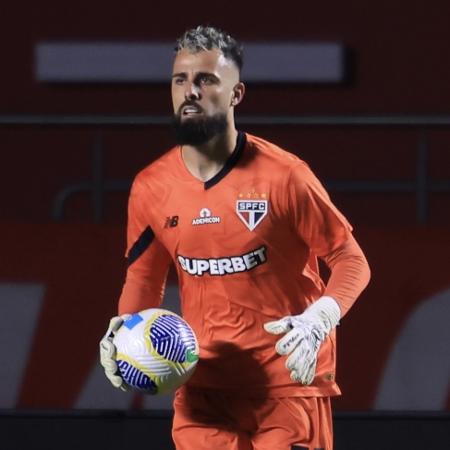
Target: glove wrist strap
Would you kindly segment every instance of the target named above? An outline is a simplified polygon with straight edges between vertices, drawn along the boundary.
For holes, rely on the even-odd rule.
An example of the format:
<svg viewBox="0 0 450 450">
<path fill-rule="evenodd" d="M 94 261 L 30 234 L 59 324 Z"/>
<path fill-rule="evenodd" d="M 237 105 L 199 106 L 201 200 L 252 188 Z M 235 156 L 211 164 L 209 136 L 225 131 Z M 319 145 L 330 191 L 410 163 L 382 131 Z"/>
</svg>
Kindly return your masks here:
<svg viewBox="0 0 450 450">
<path fill-rule="evenodd" d="M 305 318 L 312 321 L 316 325 L 324 332 L 328 335 L 331 331 L 339 322 L 341 315 L 340 308 L 336 300 L 328 296 L 322 296 L 315 302 L 306 309 L 302 315 Z"/>
</svg>

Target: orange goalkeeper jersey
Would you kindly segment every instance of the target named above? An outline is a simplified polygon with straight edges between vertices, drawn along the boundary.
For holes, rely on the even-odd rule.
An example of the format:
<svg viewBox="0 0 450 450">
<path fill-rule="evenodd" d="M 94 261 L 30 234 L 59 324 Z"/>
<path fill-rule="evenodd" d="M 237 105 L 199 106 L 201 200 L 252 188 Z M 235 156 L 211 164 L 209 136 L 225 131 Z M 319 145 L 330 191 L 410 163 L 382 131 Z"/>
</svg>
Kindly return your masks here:
<svg viewBox="0 0 450 450">
<path fill-rule="evenodd" d="M 287 315 L 298 314 L 324 293 L 325 287 L 318 273 L 317 257 L 329 255 L 347 241 L 351 233 L 351 226 L 331 202 L 325 190 L 306 164 L 296 156 L 260 138 L 239 132 L 235 150 L 219 173 L 205 183 L 197 179 L 189 172 L 184 164 L 179 146 L 173 148 L 138 174 L 132 186 L 129 203 L 128 242 L 128 267 L 126 280 L 119 303 L 119 313 L 132 312 L 160 305 L 169 265 L 174 262 L 178 275 L 182 314 L 195 331 L 200 345 L 200 360 L 195 373 L 188 383 L 193 387 L 240 391 L 240 395 L 309 396 L 334 395 L 340 393 L 335 380 L 335 334 L 334 330 L 320 348 L 316 376 L 311 387 L 292 382 L 285 366 L 285 358 L 276 354 L 274 347 L 279 337 L 268 334 L 263 328 L 264 323 Z"/>
</svg>

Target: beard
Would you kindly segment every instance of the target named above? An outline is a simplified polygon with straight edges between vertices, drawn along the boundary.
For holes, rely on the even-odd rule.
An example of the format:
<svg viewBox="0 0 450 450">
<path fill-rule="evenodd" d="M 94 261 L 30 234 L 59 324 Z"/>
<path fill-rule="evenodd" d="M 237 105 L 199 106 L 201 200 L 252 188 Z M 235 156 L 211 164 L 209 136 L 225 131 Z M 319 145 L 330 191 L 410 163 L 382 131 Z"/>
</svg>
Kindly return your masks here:
<svg viewBox="0 0 450 450">
<path fill-rule="evenodd" d="M 189 118 L 182 121 L 180 114 L 174 114 L 172 124 L 178 144 L 183 145 L 200 145 L 204 144 L 216 136 L 224 133 L 228 127 L 227 118 L 226 114 L 221 113 L 209 117 Z"/>
</svg>

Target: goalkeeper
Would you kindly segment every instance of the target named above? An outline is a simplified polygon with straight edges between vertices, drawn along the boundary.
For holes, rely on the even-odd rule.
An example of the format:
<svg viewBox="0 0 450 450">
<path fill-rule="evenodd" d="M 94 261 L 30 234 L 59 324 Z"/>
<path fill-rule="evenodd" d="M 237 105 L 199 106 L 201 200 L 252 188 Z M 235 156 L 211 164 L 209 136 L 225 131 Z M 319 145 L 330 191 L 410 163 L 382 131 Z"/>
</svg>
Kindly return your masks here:
<svg viewBox="0 0 450 450">
<path fill-rule="evenodd" d="M 336 327 L 368 283 L 370 275 L 367 261 L 352 234 L 352 227 L 331 201 L 326 191 L 305 162 L 271 142 L 236 129 L 233 112 L 244 98 L 245 86 L 241 80 L 242 48 L 231 36 L 214 28 L 201 26 L 186 32 L 178 41 L 174 60 L 171 87 L 175 134 L 178 144 L 138 174 L 131 189 L 128 213 L 127 275 L 118 306 L 118 312 L 101 343 L 101 361 L 107 376 L 115 387 L 126 389 L 117 369 L 112 339 L 125 314 L 160 305 L 170 264 L 175 263 L 179 284 L 182 314 L 195 331 L 200 344 L 200 359 L 193 377 L 175 393 L 172 434 L 177 450 L 225 449 L 230 450 L 332 450 L 333 442 L 330 397 L 341 394 L 336 381 Z M 329 266 L 331 274 L 326 286 L 319 275 L 318 257 Z"/>
</svg>

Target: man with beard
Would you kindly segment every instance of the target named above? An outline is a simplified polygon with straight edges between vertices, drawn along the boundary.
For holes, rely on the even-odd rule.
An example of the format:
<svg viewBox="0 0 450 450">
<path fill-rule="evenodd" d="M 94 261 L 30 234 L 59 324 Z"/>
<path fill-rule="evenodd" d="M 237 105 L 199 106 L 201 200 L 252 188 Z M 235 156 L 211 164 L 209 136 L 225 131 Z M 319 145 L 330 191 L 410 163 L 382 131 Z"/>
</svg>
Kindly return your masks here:
<svg viewBox="0 0 450 450">
<path fill-rule="evenodd" d="M 178 40 L 172 74 L 172 95 L 175 133 L 179 144 L 138 174 L 132 186 L 129 203 L 127 275 L 118 306 L 119 316 L 112 319 L 108 330 L 101 342 L 101 360 L 107 376 L 115 387 L 127 389 L 118 372 L 112 338 L 123 321 L 123 315 L 160 305 L 169 266 L 173 261 L 178 274 L 182 313 L 197 335 L 200 347 L 200 359 L 193 377 L 175 393 L 173 438 L 178 450 L 224 449 L 231 450 L 250 450 L 333 449 L 330 397 L 340 394 L 335 378 L 335 327 L 368 283 L 369 270 L 365 257 L 352 235 L 352 227 L 331 202 L 323 187 L 305 163 L 294 155 L 261 138 L 235 130 L 234 110 L 244 97 L 245 87 L 240 79 L 242 48 L 231 36 L 214 28 L 200 26 L 187 32 Z M 320 277 L 316 260 L 321 257 L 332 270 L 326 286 Z"/>
</svg>

